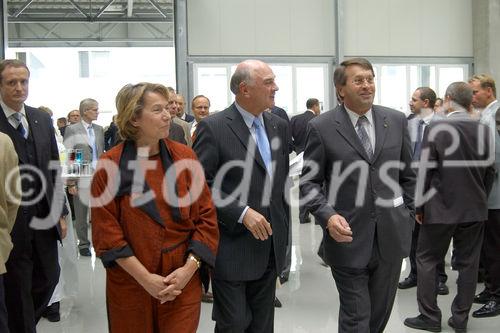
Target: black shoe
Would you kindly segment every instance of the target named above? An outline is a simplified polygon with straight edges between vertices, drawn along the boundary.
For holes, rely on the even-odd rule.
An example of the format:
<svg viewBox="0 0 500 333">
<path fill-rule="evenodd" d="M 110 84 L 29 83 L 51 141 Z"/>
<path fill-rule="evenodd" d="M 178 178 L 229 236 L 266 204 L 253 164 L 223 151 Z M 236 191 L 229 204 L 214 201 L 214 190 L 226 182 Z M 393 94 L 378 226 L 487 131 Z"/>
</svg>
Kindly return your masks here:
<svg viewBox="0 0 500 333">
<path fill-rule="evenodd" d="M 80 256 L 90 257 L 91 256 L 91 252 L 89 248 L 82 248 L 80 249 L 79 250 Z"/>
<path fill-rule="evenodd" d="M 55 302 L 48 306 L 47 307 L 42 315 L 42 317 L 46 318 L 48 321 L 53 322 L 59 322 L 60 320 L 60 315 L 59 311 L 60 307 L 60 303 L 59 302 Z"/>
<path fill-rule="evenodd" d="M 449 293 L 449 289 L 445 282 L 439 282 L 438 287 L 438 294 L 441 295 L 448 295 Z"/>
<path fill-rule="evenodd" d="M 458 327 L 453 320 L 453 319 L 451 316 L 448 320 L 448 326 L 449 326 L 454 329 L 455 333 L 465 333 L 467 332 L 467 328 L 465 327 Z"/>
<path fill-rule="evenodd" d="M 426 330 L 432 332 L 441 332 L 441 326 L 440 322 L 435 322 L 427 318 L 421 314 L 419 316 L 411 318 L 406 318 L 404 322 L 404 325 L 415 329 Z"/>
<path fill-rule="evenodd" d="M 287 275 L 280 275 L 279 278 L 280 284 L 284 284 L 284 283 L 288 282 L 289 278 L 289 276 Z"/>
<path fill-rule="evenodd" d="M 489 291 L 485 290 L 483 290 L 483 291 L 474 297 L 474 303 L 479 304 L 485 304 L 492 300 L 492 297 Z"/>
<path fill-rule="evenodd" d="M 277 297 L 275 297 L 274 302 L 274 307 L 276 308 L 280 308 L 282 307 L 282 303 L 280 301 Z"/>
<path fill-rule="evenodd" d="M 484 306 L 477 310 L 473 312 L 472 316 L 476 318 L 480 318 L 493 317 L 500 315 L 500 302 L 494 300 L 490 300 L 492 301 L 487 302 Z"/>
<path fill-rule="evenodd" d="M 412 276 L 409 276 L 402 281 L 398 283 L 398 288 L 401 289 L 408 289 L 417 286 L 417 280 L 416 278 Z"/>
</svg>

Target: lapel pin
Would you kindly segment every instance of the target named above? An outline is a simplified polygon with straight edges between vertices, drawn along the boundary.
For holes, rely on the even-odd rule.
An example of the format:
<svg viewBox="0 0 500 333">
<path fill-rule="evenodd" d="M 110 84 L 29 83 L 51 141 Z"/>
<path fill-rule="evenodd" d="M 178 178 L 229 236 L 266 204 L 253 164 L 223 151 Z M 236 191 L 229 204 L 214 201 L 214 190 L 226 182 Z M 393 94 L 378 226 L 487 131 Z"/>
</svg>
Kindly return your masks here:
<svg viewBox="0 0 500 333">
<path fill-rule="evenodd" d="M 384 128 L 387 128 L 388 127 L 387 123 L 384 123 Z"/>
</svg>

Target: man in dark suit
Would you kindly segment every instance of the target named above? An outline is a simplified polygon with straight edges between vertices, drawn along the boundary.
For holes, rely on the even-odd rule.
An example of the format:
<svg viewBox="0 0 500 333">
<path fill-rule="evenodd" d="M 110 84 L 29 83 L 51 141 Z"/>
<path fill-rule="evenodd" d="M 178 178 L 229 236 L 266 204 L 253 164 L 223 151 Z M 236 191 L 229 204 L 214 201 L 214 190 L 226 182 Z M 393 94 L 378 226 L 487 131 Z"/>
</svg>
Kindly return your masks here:
<svg viewBox="0 0 500 333">
<path fill-rule="evenodd" d="M 104 152 L 104 132 L 102 127 L 93 122 L 97 120 L 98 114 L 98 102 L 90 98 L 86 98 L 80 102 L 79 111 L 82 120 L 67 127 L 65 131 L 64 144 L 67 149 L 82 149 L 83 161 L 89 163 L 95 171 L 99 156 Z M 89 217 L 88 213 L 90 182 L 90 178 L 80 178 L 78 182 L 68 183 L 68 192 L 74 196 L 75 221 L 74 224 L 79 242 L 78 247 L 81 256 L 91 256 L 90 247 L 90 241 L 88 237 L 88 231 L 89 225 L 88 221 Z"/>
<path fill-rule="evenodd" d="M 195 119 L 194 116 L 186 113 L 185 110 L 186 103 L 184 97 L 180 94 L 176 94 L 176 99 L 178 107 L 177 110 L 176 116 L 180 119 L 188 123 L 190 123 Z"/>
<path fill-rule="evenodd" d="M 297 155 L 304 151 L 308 124 L 314 117 L 320 114 L 320 109 L 319 100 L 315 98 L 311 98 L 306 101 L 306 105 L 307 109 L 304 113 L 292 117 L 291 122 L 291 132 L 293 140 L 293 146 L 295 151 Z M 309 212 L 305 203 L 301 202 L 299 205 L 299 223 L 303 224 L 312 222 L 309 216 Z M 304 196 L 299 194 L 301 198 Z"/>
<path fill-rule="evenodd" d="M 383 332 L 389 318 L 396 292 L 403 257 L 409 254 L 414 211 L 413 198 L 415 175 L 411 167 L 411 150 L 406 118 L 401 112 L 373 104 L 375 93 L 374 72 L 371 63 L 361 57 L 343 61 L 334 73 L 335 87 L 344 104 L 318 116 L 310 121 L 304 154 L 304 167 L 300 181 L 301 192 L 309 194 L 307 200 L 310 211 L 324 229 L 324 259 L 331 268 L 340 297 L 339 332 Z"/>
<path fill-rule="evenodd" d="M 18 60 L 7 59 L 0 62 L 0 131 L 8 135 L 12 141 L 19 159 L 19 164 L 22 182 L 22 200 L 11 235 L 14 247 L 6 264 L 7 272 L 4 279 L 9 328 L 11 332 L 36 332 L 36 326 L 51 297 L 59 278 L 57 240 L 65 236 L 66 228 L 64 217 L 68 212 L 64 207 L 64 195 L 60 179 L 56 182 L 59 160 L 58 152 L 54 129 L 50 115 L 24 104 L 28 95 L 29 71 L 26 65 Z M 36 175 L 31 169 L 37 169 Z"/>
<path fill-rule="evenodd" d="M 292 117 L 291 122 L 291 130 L 295 153 L 299 154 L 304 151 L 306 139 L 307 131 L 307 126 L 310 120 L 311 120 L 316 116 L 320 114 L 320 107 L 319 100 L 315 98 L 309 98 L 306 103 L 307 110 L 303 113 Z"/>
<path fill-rule="evenodd" d="M 215 332 L 256 332 L 267 333 L 273 331 L 276 278 L 284 264 L 289 224 L 284 189 L 289 167 L 287 140 L 288 136 L 287 122 L 265 111 L 273 106 L 275 93 L 278 89 L 273 72 L 267 64 L 257 60 L 246 60 L 238 65 L 231 79 L 231 90 L 235 95 L 235 103 L 226 109 L 204 119 L 198 124 L 193 147 L 205 171 L 206 179 L 211 188 L 218 215 L 220 239 L 213 280 L 214 304 L 212 316 L 216 323 Z"/>
<path fill-rule="evenodd" d="M 412 95 L 409 105 L 412 113 L 417 116 L 408 121 L 408 129 L 412 146 L 413 160 L 417 162 L 420 158 L 424 131 L 427 126 L 433 121 L 440 118 L 434 111 L 434 105 L 437 97 L 434 91 L 428 87 L 418 87 Z M 411 268 L 408 277 L 398 283 L 398 289 L 407 289 L 417 286 L 416 250 L 418 239 L 420 224 L 416 222 L 412 235 L 411 249 L 409 259 Z M 437 267 L 437 272 L 439 281 L 438 290 L 438 294 L 445 295 L 449 293 L 449 289 L 446 284 L 447 276 L 445 272 L 445 264 L 444 259 Z"/>
<path fill-rule="evenodd" d="M 452 317 L 448 319 L 448 325 L 458 332 L 466 332 L 469 313 L 475 294 L 484 223 L 488 216 L 487 202 L 495 172 L 489 139 L 489 128 L 470 118 L 472 95 L 472 89 L 464 82 L 456 82 L 449 85 L 446 91 L 443 108 L 446 115 L 445 119 L 435 121 L 428 126 L 424 139 L 416 196 L 417 212 L 417 221 L 421 224 L 417 250 L 417 298 L 420 315 L 413 318 L 407 318 L 404 323 L 409 327 L 436 332 L 441 332 L 441 312 L 437 303 L 437 288 L 436 267 L 443 259 L 453 238 L 455 261 L 455 266 L 458 270 L 457 293 L 451 306 Z"/>
</svg>

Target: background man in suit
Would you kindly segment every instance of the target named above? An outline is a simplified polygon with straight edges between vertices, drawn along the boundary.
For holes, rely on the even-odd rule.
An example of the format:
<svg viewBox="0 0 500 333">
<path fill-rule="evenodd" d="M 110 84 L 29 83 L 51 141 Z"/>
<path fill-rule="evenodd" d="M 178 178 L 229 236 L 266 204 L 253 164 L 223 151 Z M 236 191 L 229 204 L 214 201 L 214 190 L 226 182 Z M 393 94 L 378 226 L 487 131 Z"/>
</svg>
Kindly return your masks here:
<svg viewBox="0 0 500 333">
<path fill-rule="evenodd" d="M 291 132 L 293 140 L 293 146 L 296 153 L 297 154 L 304 152 L 307 130 L 308 122 L 316 116 L 320 114 L 320 109 L 319 100 L 315 98 L 309 98 L 306 102 L 307 110 L 303 113 L 292 117 L 291 122 Z M 310 223 L 310 216 L 305 203 L 301 203 L 299 206 L 299 221 L 301 224 Z M 302 195 L 298 194 L 302 197 Z"/>
<path fill-rule="evenodd" d="M 8 323 L 8 318 L 7 309 L 5 303 L 5 292 L 4 288 L 3 277 L 6 272 L 6 263 L 13 245 L 11 240 L 10 233 L 14 225 L 21 197 L 18 188 L 20 184 L 18 165 L 18 157 L 12 142 L 8 136 L 0 132 L 0 150 L 2 153 L 2 163 L 0 163 L 0 332 L 9 332 Z"/>
<path fill-rule="evenodd" d="M 166 87 L 169 91 L 169 111 L 172 119 L 170 131 L 169 138 L 176 141 L 187 145 L 190 147 L 192 146 L 192 142 L 189 128 L 189 124 L 185 121 L 181 120 L 177 115 L 178 110 L 179 106 L 177 99 L 177 95 L 175 91 L 172 87 Z M 184 140 L 180 139 L 178 134 L 178 127 L 182 127 L 181 128 L 183 132 L 183 136 Z"/>
<path fill-rule="evenodd" d="M 13 142 L 19 161 L 23 197 L 11 235 L 14 247 L 6 264 L 7 272 L 4 276 L 4 284 L 8 314 L 8 324 L 11 332 L 35 332 L 37 323 L 48 303 L 59 278 L 57 240 L 64 238 L 66 230 L 64 216 L 68 213 L 64 205 L 63 187 L 56 183 L 57 169 L 50 168 L 49 164 L 59 165 L 59 157 L 53 124 L 49 114 L 23 104 L 28 97 L 29 71 L 26 65 L 18 60 L 7 59 L 0 62 L 0 131 L 8 135 Z M 34 168 L 38 171 L 36 176 L 29 169 Z M 42 192 L 43 184 L 46 190 Z"/>
<path fill-rule="evenodd" d="M 454 82 L 447 87 L 443 108 L 447 118 L 433 121 L 426 130 L 422 152 L 422 160 L 426 178 L 419 178 L 418 188 L 423 188 L 423 192 L 416 195 L 417 205 L 417 220 L 421 225 L 417 249 L 417 265 L 418 275 L 417 298 L 420 316 L 405 319 L 405 325 L 413 328 L 437 332 L 441 332 L 441 312 L 437 303 L 436 266 L 444 259 L 452 237 L 454 246 L 455 266 L 458 270 L 457 293 L 451 307 L 452 316 L 447 323 L 458 332 L 466 332 L 468 317 L 476 288 L 480 252 L 484 226 L 483 221 L 488 218 L 487 201 L 495 171 L 492 165 L 478 164 L 487 161 L 490 156 L 489 130 L 470 117 L 472 96 L 472 89 L 464 82 Z M 430 193 L 431 189 L 435 192 L 434 196 L 426 200 L 421 206 L 418 201 L 426 194 Z M 424 166 L 428 161 L 436 165 Z M 450 147 L 455 145 L 456 149 L 450 152 Z M 462 165 L 449 165 L 461 161 Z"/>
<path fill-rule="evenodd" d="M 81 121 L 80 113 L 79 110 L 73 110 L 68 113 L 67 117 L 69 124 L 70 125 L 75 124 Z"/>
<path fill-rule="evenodd" d="M 83 153 L 83 160 L 91 164 L 93 169 L 95 169 L 99 156 L 104 152 L 104 132 L 102 127 L 93 123 L 98 118 L 98 102 L 90 97 L 80 102 L 79 110 L 81 118 L 81 121 L 67 127 L 65 133 L 64 144 L 67 149 L 81 149 Z M 79 242 L 78 247 L 81 256 L 91 256 L 90 247 L 90 242 L 88 237 L 89 217 L 88 211 L 89 199 L 90 179 L 82 178 L 76 183 L 68 183 L 68 189 L 69 193 L 74 196 L 75 222 L 74 224 Z M 78 200 L 75 199 L 78 194 Z"/>
<path fill-rule="evenodd" d="M 230 89 L 235 95 L 235 103 L 225 110 L 206 118 L 198 124 L 193 147 L 205 171 L 207 182 L 211 186 L 218 215 L 220 239 L 213 279 L 214 305 L 213 318 L 216 322 L 215 332 L 273 332 L 276 279 L 284 264 L 289 224 L 284 189 L 289 167 L 287 139 L 288 135 L 286 122 L 265 110 L 273 107 L 275 93 L 278 89 L 273 72 L 267 64 L 257 60 L 246 60 L 239 64 L 231 79 Z"/>
<path fill-rule="evenodd" d="M 495 82 L 492 77 L 486 74 L 474 75 L 468 82 L 473 91 L 472 105 L 480 111 L 480 122 L 489 128 L 492 141 L 495 143 L 495 165 L 497 171 L 493 186 L 488 198 L 488 219 L 486 220 L 481 258 L 484 271 L 485 289 L 475 297 L 474 302 L 479 303 L 485 303 L 483 307 L 473 312 L 473 316 L 478 318 L 495 316 L 500 315 L 500 204 L 500 134 L 496 131 L 495 120 L 496 115 L 498 118 L 500 105 L 496 98 L 496 87 Z"/>
<path fill-rule="evenodd" d="M 420 160 L 421 151 L 424 131 L 427 126 L 433 121 L 439 118 L 434 111 L 434 107 L 437 95 L 430 87 L 421 87 L 416 89 L 412 96 L 409 104 L 411 112 L 417 116 L 408 121 L 408 128 L 412 145 L 413 158 L 414 162 Z M 412 235 L 411 249 L 409 258 L 411 269 L 408 277 L 402 281 L 397 285 L 401 289 L 408 289 L 417 285 L 416 252 L 420 224 L 415 221 L 415 226 Z M 439 281 L 438 290 L 438 294 L 445 295 L 449 293 L 449 289 L 446 285 L 447 277 L 445 270 L 444 257 L 443 260 L 437 267 L 437 272 Z"/>
<path fill-rule="evenodd" d="M 176 94 L 176 99 L 178 107 L 176 116 L 180 119 L 183 120 L 188 123 L 192 122 L 194 119 L 194 117 L 192 115 L 185 113 L 185 105 L 186 105 L 184 97 L 180 94 Z"/>
<path fill-rule="evenodd" d="M 344 103 L 310 121 L 304 156 L 304 167 L 301 178 L 301 192 L 309 194 L 308 203 L 311 212 L 324 229 L 324 251 L 326 263 L 331 267 L 340 298 L 339 332 L 382 332 L 387 324 L 394 300 L 403 256 L 408 256 L 413 222 L 413 198 L 415 175 L 411 167 L 411 149 L 405 116 L 401 112 L 373 104 L 375 93 L 374 72 L 371 63 L 361 57 L 343 61 L 334 73 L 334 81 L 337 91 Z M 385 168 L 390 163 L 393 167 Z"/>
<path fill-rule="evenodd" d="M 198 124 L 201 120 L 209 115 L 210 104 L 210 100 L 206 96 L 202 95 L 198 95 L 193 98 L 191 105 L 191 109 L 194 116 L 194 120 L 190 124 L 190 134 L 194 142 L 194 133 L 196 129 Z"/>
</svg>

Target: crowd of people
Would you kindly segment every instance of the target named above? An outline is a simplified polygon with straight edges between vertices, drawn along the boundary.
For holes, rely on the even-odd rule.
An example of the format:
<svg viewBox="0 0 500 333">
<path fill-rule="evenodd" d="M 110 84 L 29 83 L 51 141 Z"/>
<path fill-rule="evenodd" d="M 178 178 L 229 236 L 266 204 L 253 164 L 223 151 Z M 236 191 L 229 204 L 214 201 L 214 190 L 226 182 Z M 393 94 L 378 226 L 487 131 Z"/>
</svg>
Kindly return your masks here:
<svg viewBox="0 0 500 333">
<path fill-rule="evenodd" d="M 339 296 L 338 332 L 383 332 L 391 314 L 397 289 L 417 288 L 418 315 L 404 320 L 407 327 L 435 332 L 441 331 L 442 313 L 436 297 L 449 293 L 444 261 L 452 240 L 452 268 L 458 271 L 457 290 L 447 324 L 457 332 L 465 332 L 473 302 L 485 304 L 471 315 L 478 319 L 500 315 L 500 115 L 494 79 L 487 74 L 475 75 L 467 82 L 451 82 L 441 100 L 430 87 L 418 87 L 410 98 L 410 115 L 374 103 L 375 74 L 371 63 L 363 58 L 351 58 L 338 65 L 333 75 L 338 104 L 333 110 L 322 113 L 319 99 L 308 98 L 305 112 L 289 119 L 285 111 L 274 104 L 278 87 L 271 66 L 257 59 L 239 62 L 229 84 L 235 101 L 225 110 L 210 114 L 210 98 L 200 94 L 191 99 L 191 114 L 186 111 L 186 100 L 171 87 L 147 82 L 124 85 L 115 97 L 116 115 L 108 128 L 97 125 L 99 102 L 89 97 L 53 126 L 49 108 L 27 106 L 30 71 L 22 61 L 9 59 L 0 62 L 0 144 L 3 160 L 0 166 L 0 332 L 34 332 L 42 315 L 52 321 L 59 321 L 59 303 L 66 275 L 77 271 L 64 258 L 97 256 L 105 267 L 108 328 L 110 332 L 197 332 L 202 300 L 213 303 L 212 315 L 216 332 L 273 332 L 276 282 L 289 280 L 291 253 L 291 227 L 289 157 L 292 150 L 304 159 L 300 182 L 299 223 L 311 223 L 311 214 L 324 233 L 318 254 L 331 271 Z M 59 152 L 65 153 L 78 150 L 80 162 L 92 171 L 85 175 L 61 174 Z M 65 252 L 59 245 L 73 235 L 73 226 L 78 246 Z M 409 256 L 411 265 L 409 276 L 399 282 L 403 259 Z M 475 296 L 476 284 L 484 278 L 485 290 Z"/>
</svg>

